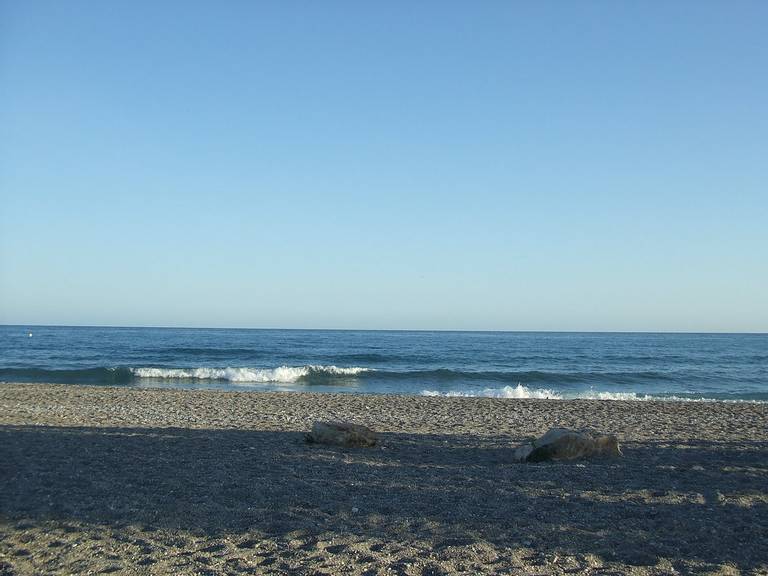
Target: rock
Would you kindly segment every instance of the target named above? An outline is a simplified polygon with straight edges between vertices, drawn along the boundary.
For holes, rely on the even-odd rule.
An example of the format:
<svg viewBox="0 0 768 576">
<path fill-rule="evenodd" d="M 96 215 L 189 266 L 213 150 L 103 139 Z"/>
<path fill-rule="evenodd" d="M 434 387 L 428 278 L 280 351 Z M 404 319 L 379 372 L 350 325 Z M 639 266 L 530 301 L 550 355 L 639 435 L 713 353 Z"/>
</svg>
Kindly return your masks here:
<svg viewBox="0 0 768 576">
<path fill-rule="evenodd" d="M 552 428 L 540 438 L 529 443 L 524 444 L 516 448 L 513 457 L 517 462 L 539 462 L 555 460 L 571 460 L 598 457 L 614 457 L 622 455 L 616 436 L 602 434 L 589 430 L 576 431 L 563 428 Z"/>
<path fill-rule="evenodd" d="M 514 461 L 522 462 L 526 461 L 528 457 L 534 449 L 533 442 L 530 443 L 522 444 L 515 449 L 513 456 Z"/>
<path fill-rule="evenodd" d="M 340 422 L 315 422 L 310 433 L 306 434 L 305 438 L 308 443 L 316 443 L 336 445 L 350 447 L 365 447 L 374 446 L 377 440 L 376 435 L 373 431 L 364 426 L 356 424 Z"/>
</svg>

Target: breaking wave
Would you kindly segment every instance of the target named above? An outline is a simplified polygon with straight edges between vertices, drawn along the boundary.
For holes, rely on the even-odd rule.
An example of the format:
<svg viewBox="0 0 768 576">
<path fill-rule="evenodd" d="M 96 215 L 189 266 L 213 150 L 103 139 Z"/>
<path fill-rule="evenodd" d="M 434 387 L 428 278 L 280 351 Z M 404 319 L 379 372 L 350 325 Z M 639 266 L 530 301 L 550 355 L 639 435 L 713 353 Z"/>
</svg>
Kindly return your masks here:
<svg viewBox="0 0 768 576">
<path fill-rule="evenodd" d="M 685 397 L 674 395 L 658 395 L 640 394 L 633 392 L 610 392 L 589 390 L 584 392 L 564 393 L 546 389 L 530 388 L 519 384 L 515 386 L 506 386 L 502 388 L 487 388 L 480 390 L 460 390 L 443 392 L 432 390 L 425 390 L 421 391 L 421 396 L 444 397 L 486 397 L 493 398 L 569 400 L 573 399 L 594 400 L 645 401 L 709 402 L 768 403 L 766 400 L 695 397 L 696 396 Z"/>
<path fill-rule="evenodd" d="M 346 367 L 310 365 L 298 367 L 282 366 L 275 368 L 202 368 L 186 369 L 145 367 L 130 369 L 136 377 L 152 379 L 194 380 L 224 380 L 235 383 L 293 383 L 311 377 L 328 377 L 353 376 L 368 371 L 368 368 L 358 367 Z"/>
<path fill-rule="evenodd" d="M 624 373 L 598 374 L 591 372 L 578 373 L 514 372 L 476 372 L 445 369 L 404 371 L 390 371 L 357 366 L 338 366 L 330 363 L 269 367 L 207 367 L 185 368 L 155 367 L 99 367 L 72 369 L 0 368 L 0 381 L 107 385 L 196 386 L 219 386 L 275 385 L 280 387 L 331 386 L 342 389 L 353 383 L 356 390 L 373 393 L 418 394 L 425 396 L 456 397 L 481 397 L 518 399 L 651 401 L 768 403 L 768 393 L 760 391 L 733 390 L 692 392 L 675 390 L 674 382 L 666 382 L 664 388 L 652 385 L 660 381 L 648 372 L 630 375 Z M 620 391 L 604 391 L 618 385 Z"/>
<path fill-rule="evenodd" d="M 430 390 L 426 390 L 422 391 L 421 395 L 426 396 L 458 397 L 487 397 L 524 399 L 528 398 L 545 399 L 562 399 L 562 396 L 551 390 L 545 389 L 531 389 L 520 384 L 516 386 L 507 386 L 498 389 L 486 388 L 482 390 L 472 391 L 455 391 L 441 392 Z"/>
<path fill-rule="evenodd" d="M 332 365 L 307 365 L 294 367 L 284 366 L 269 368 L 229 367 L 225 368 L 165 368 L 151 367 L 129 368 L 122 367 L 112 368 L 100 367 L 68 370 L 30 369 L 0 369 L 0 380 L 7 381 L 51 383 L 118 385 L 130 385 L 141 379 L 187 381 L 192 380 L 196 381 L 215 380 L 226 381 L 233 384 L 256 383 L 275 383 L 322 382 L 352 377 L 370 370 L 362 367 L 339 367 Z"/>
</svg>

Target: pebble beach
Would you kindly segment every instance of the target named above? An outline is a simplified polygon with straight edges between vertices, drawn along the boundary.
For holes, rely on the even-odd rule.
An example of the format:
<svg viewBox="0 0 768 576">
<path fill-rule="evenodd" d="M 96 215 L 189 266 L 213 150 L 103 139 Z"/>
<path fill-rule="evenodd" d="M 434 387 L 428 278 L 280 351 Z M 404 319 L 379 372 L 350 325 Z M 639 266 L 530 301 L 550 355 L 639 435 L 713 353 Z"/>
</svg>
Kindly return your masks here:
<svg viewBox="0 0 768 576">
<path fill-rule="evenodd" d="M 768 404 L 755 403 L 505 399 L 157 389 L 93 386 L 1 383 L 0 400 L 0 575 L 67 574 L 348 574 L 353 575 L 554 574 L 768 574 Z M 512 461 L 513 447 L 556 426 L 595 429 L 619 436 L 622 458 L 561 463 L 517 464 Z M 340 448 L 305 444 L 304 434 L 316 420 L 339 420 L 368 425 L 380 435 L 373 448 Z"/>
</svg>

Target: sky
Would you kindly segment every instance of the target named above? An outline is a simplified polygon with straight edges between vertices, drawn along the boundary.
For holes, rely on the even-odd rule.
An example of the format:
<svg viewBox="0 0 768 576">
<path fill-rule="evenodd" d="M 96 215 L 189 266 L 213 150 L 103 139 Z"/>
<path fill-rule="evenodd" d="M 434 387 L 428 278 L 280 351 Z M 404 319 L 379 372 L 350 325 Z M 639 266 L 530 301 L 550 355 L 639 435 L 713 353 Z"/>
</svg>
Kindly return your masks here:
<svg viewBox="0 0 768 576">
<path fill-rule="evenodd" d="M 588 2 L 300 2 L 0 1 L 0 324 L 31 324 L 310 328 L 661 331 L 768 331 L 768 2 Z"/>
</svg>

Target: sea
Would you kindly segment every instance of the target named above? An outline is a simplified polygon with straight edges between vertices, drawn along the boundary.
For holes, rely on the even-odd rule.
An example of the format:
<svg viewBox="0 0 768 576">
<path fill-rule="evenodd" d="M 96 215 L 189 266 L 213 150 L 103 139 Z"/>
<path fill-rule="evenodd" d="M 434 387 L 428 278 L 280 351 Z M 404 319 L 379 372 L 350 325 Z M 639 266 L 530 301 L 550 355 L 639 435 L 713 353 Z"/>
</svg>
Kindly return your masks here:
<svg viewBox="0 0 768 576">
<path fill-rule="evenodd" d="M 294 330 L 103 327 L 0 326 L 0 382 L 81 384 L 135 387 L 369 394 L 384 394 L 513 398 L 768 402 L 768 334 L 610 333 Z"/>
</svg>

